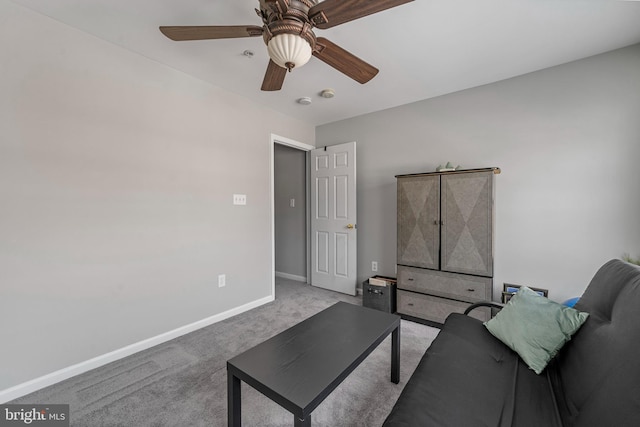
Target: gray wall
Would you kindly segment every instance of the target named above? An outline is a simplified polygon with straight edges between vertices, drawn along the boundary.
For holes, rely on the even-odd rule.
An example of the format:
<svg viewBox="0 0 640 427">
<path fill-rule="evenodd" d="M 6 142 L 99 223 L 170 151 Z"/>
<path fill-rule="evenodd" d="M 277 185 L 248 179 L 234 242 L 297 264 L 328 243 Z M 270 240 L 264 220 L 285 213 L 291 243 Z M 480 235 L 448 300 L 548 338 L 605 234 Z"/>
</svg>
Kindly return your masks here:
<svg viewBox="0 0 640 427">
<path fill-rule="evenodd" d="M 627 48 L 500 82 L 424 101 L 321 126 L 316 129 L 316 146 L 356 140 L 358 144 L 358 241 L 359 282 L 371 275 L 371 261 L 379 261 L 380 274 L 394 275 L 396 228 L 396 195 L 394 175 L 430 171 L 448 161 L 466 168 L 497 166 L 503 170 L 496 178 L 495 290 L 500 291 L 503 281 L 550 289 L 550 298 L 558 300 L 580 295 L 597 268 L 608 259 L 620 257 L 622 253 L 640 254 L 640 175 L 637 170 L 640 156 L 640 44 Z"/>
<path fill-rule="evenodd" d="M 271 210 L 270 181 L 271 133 L 313 145 L 314 128 L 268 109 L 6 1 L 0 0 L 0 193 L 0 391 L 4 389 L 208 317 L 272 296 Z M 247 194 L 247 206 L 232 206 L 233 193 Z M 217 274 L 226 274 L 227 287 L 217 287 Z"/>
<path fill-rule="evenodd" d="M 282 273 L 300 278 L 306 278 L 307 272 L 306 206 L 306 152 L 276 143 L 274 151 L 274 201 L 275 223 L 275 267 L 276 273 Z M 290 199 L 295 199 L 294 207 L 290 206 Z"/>
</svg>

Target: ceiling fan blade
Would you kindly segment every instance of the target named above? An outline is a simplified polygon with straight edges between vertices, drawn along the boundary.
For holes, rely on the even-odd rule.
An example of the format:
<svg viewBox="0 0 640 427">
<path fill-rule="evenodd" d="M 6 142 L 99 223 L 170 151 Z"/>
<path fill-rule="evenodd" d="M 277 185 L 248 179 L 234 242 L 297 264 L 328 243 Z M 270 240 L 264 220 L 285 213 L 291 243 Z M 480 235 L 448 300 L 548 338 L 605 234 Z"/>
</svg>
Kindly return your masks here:
<svg viewBox="0 0 640 427">
<path fill-rule="evenodd" d="M 325 29 L 372 14 L 391 8 L 413 1 L 414 0 L 325 0 L 312 7 L 309 11 L 308 15 L 315 26 L 321 29 Z"/>
<path fill-rule="evenodd" d="M 317 37 L 316 49 L 313 53 L 314 56 L 346 75 L 351 78 L 362 84 L 366 83 L 376 76 L 379 71 L 378 69 L 369 64 L 323 37 Z"/>
<path fill-rule="evenodd" d="M 163 26 L 159 27 L 161 32 L 170 39 L 176 41 L 199 40 L 215 39 L 236 38 L 261 36 L 263 32 L 263 28 L 258 26 L 250 25 L 244 26 Z"/>
<path fill-rule="evenodd" d="M 277 91 L 281 89 L 286 75 L 287 71 L 286 69 L 279 66 L 272 60 L 270 60 L 264 78 L 261 89 L 263 91 Z"/>
</svg>

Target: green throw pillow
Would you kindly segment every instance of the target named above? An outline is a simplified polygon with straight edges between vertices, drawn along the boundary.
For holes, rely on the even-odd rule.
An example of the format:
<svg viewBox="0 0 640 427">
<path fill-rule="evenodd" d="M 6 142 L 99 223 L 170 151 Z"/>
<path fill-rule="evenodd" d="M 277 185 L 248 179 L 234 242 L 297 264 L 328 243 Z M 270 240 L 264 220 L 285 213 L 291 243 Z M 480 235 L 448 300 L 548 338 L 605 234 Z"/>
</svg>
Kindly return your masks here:
<svg viewBox="0 0 640 427">
<path fill-rule="evenodd" d="M 548 363 L 586 320 L 589 314 L 569 307 L 564 306 L 538 294 L 527 287 L 522 287 L 495 317 L 484 323 L 489 332 L 519 354 L 525 363 L 538 374 L 542 372 Z"/>
</svg>

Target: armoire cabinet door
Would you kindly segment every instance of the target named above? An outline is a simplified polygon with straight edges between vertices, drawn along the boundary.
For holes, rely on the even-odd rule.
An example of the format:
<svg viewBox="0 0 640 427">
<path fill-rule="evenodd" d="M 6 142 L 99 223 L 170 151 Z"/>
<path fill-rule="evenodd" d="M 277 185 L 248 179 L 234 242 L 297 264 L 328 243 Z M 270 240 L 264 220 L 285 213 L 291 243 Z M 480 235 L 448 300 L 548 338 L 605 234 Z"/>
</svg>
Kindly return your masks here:
<svg viewBox="0 0 640 427">
<path fill-rule="evenodd" d="M 436 269 L 440 268 L 440 256 L 439 252 L 440 240 L 440 176 L 422 176 L 418 177 L 402 177 L 397 180 L 397 210 L 398 214 L 397 245 L 397 264 Z"/>
<path fill-rule="evenodd" d="M 493 197 L 493 172 L 442 175 L 442 204 L 441 211 L 442 219 L 441 270 L 489 277 L 493 275 L 492 232 L 493 217 L 492 213 Z"/>
</svg>

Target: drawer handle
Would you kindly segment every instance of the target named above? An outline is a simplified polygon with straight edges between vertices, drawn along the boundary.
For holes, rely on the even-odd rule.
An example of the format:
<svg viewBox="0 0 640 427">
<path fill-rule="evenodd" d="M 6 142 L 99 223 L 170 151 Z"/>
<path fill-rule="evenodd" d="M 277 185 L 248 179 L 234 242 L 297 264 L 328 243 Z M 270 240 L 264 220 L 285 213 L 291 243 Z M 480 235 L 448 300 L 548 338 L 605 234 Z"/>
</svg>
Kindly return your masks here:
<svg viewBox="0 0 640 427">
<path fill-rule="evenodd" d="M 412 277 L 408 278 L 408 281 L 414 281 L 414 278 L 410 278 Z"/>
<path fill-rule="evenodd" d="M 410 306 L 414 306 L 414 304 L 413 303 L 409 303 L 406 305 Z"/>
<path fill-rule="evenodd" d="M 476 290 L 472 288 L 468 288 L 467 291 L 469 292 L 473 292 Z"/>
<path fill-rule="evenodd" d="M 384 295 L 383 291 L 379 290 L 374 290 L 370 288 L 368 290 L 369 294 L 370 293 L 382 295 Z"/>
</svg>

